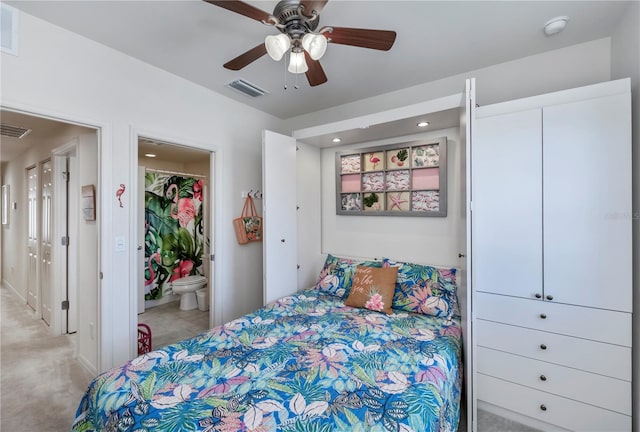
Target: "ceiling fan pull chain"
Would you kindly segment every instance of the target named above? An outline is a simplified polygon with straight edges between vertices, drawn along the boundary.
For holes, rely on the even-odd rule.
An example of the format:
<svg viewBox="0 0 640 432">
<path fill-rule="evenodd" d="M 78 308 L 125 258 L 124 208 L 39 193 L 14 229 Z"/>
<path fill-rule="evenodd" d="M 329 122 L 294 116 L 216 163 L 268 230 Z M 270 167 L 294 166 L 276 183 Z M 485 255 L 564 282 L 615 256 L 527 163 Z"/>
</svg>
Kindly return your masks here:
<svg viewBox="0 0 640 432">
<path fill-rule="evenodd" d="M 284 70 L 283 78 L 284 86 L 284 90 L 286 90 L 288 89 L 287 82 L 287 68 L 288 60 L 286 54 L 284 60 L 283 64 Z"/>
</svg>

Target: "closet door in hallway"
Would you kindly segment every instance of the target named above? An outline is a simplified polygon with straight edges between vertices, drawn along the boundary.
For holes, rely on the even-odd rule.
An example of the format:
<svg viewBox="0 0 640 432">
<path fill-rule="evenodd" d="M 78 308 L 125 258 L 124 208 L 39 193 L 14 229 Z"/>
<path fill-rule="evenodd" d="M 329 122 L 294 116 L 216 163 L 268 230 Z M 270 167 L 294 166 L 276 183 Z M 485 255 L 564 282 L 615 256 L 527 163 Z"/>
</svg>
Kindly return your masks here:
<svg viewBox="0 0 640 432">
<path fill-rule="evenodd" d="M 38 187 L 38 177 L 37 166 L 27 169 L 28 203 L 28 240 L 27 251 L 28 255 L 27 260 L 27 304 L 36 311 L 38 298 L 38 285 L 37 281 L 38 267 Z"/>
<path fill-rule="evenodd" d="M 42 205 L 41 210 L 42 214 L 41 245 L 41 254 L 42 258 L 39 262 L 40 268 L 40 278 L 41 308 L 42 318 L 49 326 L 51 322 L 51 301 L 52 279 L 52 262 L 51 258 L 52 244 L 52 198 L 53 194 L 52 181 L 52 164 L 50 159 L 41 165 L 41 201 Z"/>
</svg>

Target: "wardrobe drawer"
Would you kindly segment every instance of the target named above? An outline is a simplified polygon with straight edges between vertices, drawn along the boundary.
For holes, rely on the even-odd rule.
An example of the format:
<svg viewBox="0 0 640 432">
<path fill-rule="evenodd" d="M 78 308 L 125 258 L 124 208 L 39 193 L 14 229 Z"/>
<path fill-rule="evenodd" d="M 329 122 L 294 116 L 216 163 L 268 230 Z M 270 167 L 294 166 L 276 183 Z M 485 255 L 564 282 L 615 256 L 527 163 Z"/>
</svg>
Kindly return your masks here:
<svg viewBox="0 0 640 432">
<path fill-rule="evenodd" d="M 627 381 L 631 381 L 631 348 L 614 345 L 550 333 L 482 320 L 476 320 L 475 327 L 475 333 L 478 346 L 490 348 L 586 371 L 600 374 Z"/>
<path fill-rule="evenodd" d="M 631 347 L 631 314 L 629 313 L 562 304 L 539 300 L 527 299 L 484 293 L 477 293 L 474 308 L 478 318 L 561 334 Z"/>
<path fill-rule="evenodd" d="M 625 415 L 544 392 L 478 373 L 476 382 L 477 394 L 478 399 L 533 418 L 537 420 L 549 423 L 570 430 L 584 432 L 589 431 L 600 432 L 605 431 L 610 432 L 625 431 L 631 431 L 631 416 Z"/>
<path fill-rule="evenodd" d="M 543 391 L 593 405 L 631 416 L 631 382 L 607 377 L 567 367 L 557 365 L 486 348 L 479 347 L 477 351 L 477 372 Z"/>
</svg>

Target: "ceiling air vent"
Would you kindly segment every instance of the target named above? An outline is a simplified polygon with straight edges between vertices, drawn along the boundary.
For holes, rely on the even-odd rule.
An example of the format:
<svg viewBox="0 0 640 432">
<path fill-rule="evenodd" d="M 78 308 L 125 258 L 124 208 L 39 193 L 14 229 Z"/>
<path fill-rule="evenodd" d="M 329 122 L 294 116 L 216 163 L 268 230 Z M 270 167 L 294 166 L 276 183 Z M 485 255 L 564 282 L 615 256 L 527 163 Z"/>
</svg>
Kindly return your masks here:
<svg viewBox="0 0 640 432">
<path fill-rule="evenodd" d="M 227 86 L 248 96 L 253 97 L 257 97 L 265 95 L 269 92 L 243 79 L 238 79 L 228 84 Z"/>
<path fill-rule="evenodd" d="M 0 135 L 9 137 L 14 138 L 20 139 L 22 138 L 31 132 L 31 129 L 26 129 L 21 127 L 4 124 L 0 124 Z"/>
</svg>

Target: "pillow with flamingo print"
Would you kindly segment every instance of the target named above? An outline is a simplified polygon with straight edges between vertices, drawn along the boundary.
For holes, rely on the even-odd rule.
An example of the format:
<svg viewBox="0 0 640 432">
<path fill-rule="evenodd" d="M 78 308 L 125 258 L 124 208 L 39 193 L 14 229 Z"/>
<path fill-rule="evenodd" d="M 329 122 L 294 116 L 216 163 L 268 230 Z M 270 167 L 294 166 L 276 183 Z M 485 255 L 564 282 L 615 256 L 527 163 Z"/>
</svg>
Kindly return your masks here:
<svg viewBox="0 0 640 432">
<path fill-rule="evenodd" d="M 388 314 L 392 314 L 391 307 L 393 300 L 398 269 L 397 267 L 378 268 L 363 266 L 358 266 L 355 273 L 350 293 L 345 302 L 345 306 L 364 308 Z"/>
<path fill-rule="evenodd" d="M 345 299 L 351 288 L 353 276 L 355 275 L 356 270 L 359 265 L 378 268 L 382 267 L 382 261 L 376 261 L 358 260 L 338 257 L 328 254 L 324 265 L 317 282 L 313 288 Z"/>
<path fill-rule="evenodd" d="M 457 297 L 456 274 L 456 268 L 446 268 L 402 262 L 395 262 L 385 258 L 383 262 L 383 267 L 398 267 L 398 273 L 393 301 L 392 308 L 412 312 L 441 317 L 459 316 L 459 310 Z"/>
</svg>

